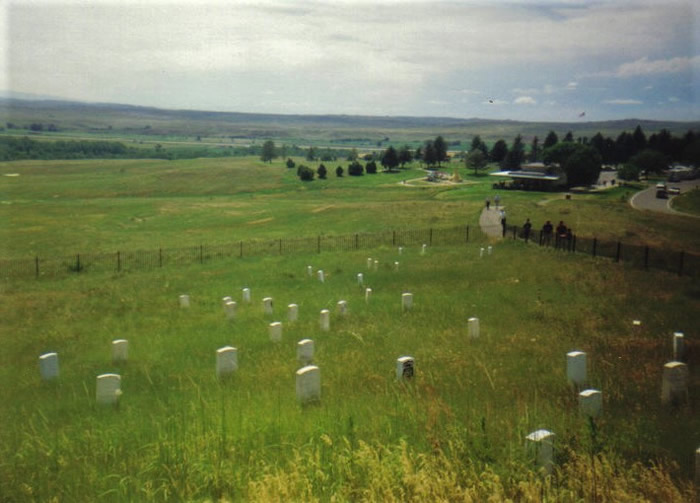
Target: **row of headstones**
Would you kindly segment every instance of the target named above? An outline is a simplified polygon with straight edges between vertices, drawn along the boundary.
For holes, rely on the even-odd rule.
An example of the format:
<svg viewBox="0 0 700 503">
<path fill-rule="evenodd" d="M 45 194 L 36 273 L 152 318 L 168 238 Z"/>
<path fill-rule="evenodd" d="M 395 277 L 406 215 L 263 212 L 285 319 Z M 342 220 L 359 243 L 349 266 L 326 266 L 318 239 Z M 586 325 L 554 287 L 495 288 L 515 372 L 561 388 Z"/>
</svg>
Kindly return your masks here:
<svg viewBox="0 0 700 503">
<path fill-rule="evenodd" d="M 683 332 L 674 332 L 673 337 L 673 356 L 674 360 L 665 364 L 662 379 L 661 402 L 666 405 L 670 404 L 675 405 L 686 402 L 688 398 L 688 370 L 687 365 L 679 360 L 683 359 L 685 351 L 684 336 Z M 547 430 L 537 430 L 526 437 L 527 441 L 535 446 L 536 456 L 538 464 L 550 473 L 553 463 L 553 447 L 554 433 Z M 566 372 L 568 381 L 580 389 L 587 383 L 587 357 L 585 352 L 579 351 L 567 352 L 567 365 Z M 595 389 L 585 389 L 578 394 L 580 412 L 587 417 L 596 418 L 602 413 L 602 392 Z M 696 452 L 696 482 L 700 483 L 700 447 Z"/>
</svg>

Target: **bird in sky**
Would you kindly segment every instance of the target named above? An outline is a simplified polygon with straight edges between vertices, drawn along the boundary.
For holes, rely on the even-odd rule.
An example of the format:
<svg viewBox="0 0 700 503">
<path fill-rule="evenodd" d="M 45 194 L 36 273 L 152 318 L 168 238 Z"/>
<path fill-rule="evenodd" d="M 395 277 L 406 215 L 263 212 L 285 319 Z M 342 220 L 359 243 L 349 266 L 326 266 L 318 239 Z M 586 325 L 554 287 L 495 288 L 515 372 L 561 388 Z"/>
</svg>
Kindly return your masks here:
<svg viewBox="0 0 700 503">
<path fill-rule="evenodd" d="M 580 118 L 585 116 L 585 111 L 581 112 L 578 116 Z"/>
</svg>

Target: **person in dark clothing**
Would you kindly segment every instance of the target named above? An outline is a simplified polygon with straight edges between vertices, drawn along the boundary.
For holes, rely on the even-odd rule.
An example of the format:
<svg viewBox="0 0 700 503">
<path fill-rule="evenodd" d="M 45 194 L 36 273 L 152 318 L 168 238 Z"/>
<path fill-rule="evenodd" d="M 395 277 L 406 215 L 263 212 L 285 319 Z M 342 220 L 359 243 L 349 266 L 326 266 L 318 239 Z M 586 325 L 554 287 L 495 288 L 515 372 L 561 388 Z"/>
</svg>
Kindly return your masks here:
<svg viewBox="0 0 700 503">
<path fill-rule="evenodd" d="M 526 221 L 523 226 L 523 232 L 524 238 L 526 242 L 529 240 L 530 233 L 531 231 L 532 225 L 529 218 Z"/>
<path fill-rule="evenodd" d="M 554 228 L 550 221 L 548 219 L 542 228 L 543 244 L 548 245 L 551 243 L 551 239 Z"/>
<path fill-rule="evenodd" d="M 486 210 L 489 210 L 490 206 L 490 200 L 488 197 L 485 202 L 486 208 Z"/>
<path fill-rule="evenodd" d="M 561 220 L 556 228 L 555 245 L 558 248 L 563 246 L 566 238 L 567 228 Z"/>
</svg>

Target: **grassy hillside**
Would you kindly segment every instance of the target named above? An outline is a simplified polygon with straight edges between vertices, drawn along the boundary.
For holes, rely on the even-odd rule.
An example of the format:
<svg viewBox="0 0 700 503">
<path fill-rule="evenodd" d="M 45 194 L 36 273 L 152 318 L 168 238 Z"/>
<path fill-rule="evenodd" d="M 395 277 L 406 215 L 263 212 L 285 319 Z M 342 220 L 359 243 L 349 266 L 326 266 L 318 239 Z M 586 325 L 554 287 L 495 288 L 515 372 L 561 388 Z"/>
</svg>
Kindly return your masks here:
<svg viewBox="0 0 700 503">
<path fill-rule="evenodd" d="M 0 354 L 0 493 L 10 500 L 197 501 L 349 501 L 515 500 L 520 501 L 692 501 L 692 455 L 700 440 L 698 353 L 693 334 L 700 321 L 698 285 L 673 275 L 631 271 L 610 262 L 565 255 L 509 241 L 479 261 L 477 246 L 431 248 L 424 257 L 413 247 L 399 257 L 394 248 L 371 251 L 381 264 L 377 272 L 366 270 L 367 252 L 247 259 L 140 274 L 74 276 L 64 280 L 2 283 L 3 350 Z M 690 343 L 690 404 L 676 408 L 660 406 L 661 367 L 670 358 L 672 332 L 685 331 Z M 579 414 L 575 392 L 565 381 L 565 354 L 574 349 L 588 352 L 589 385 L 604 392 L 603 416 L 592 424 Z M 294 394 L 295 342 L 306 337 L 314 338 L 322 382 L 321 405 L 300 408 Z M 539 474 L 524 441 L 525 435 L 541 427 L 554 431 L 556 468 L 550 477 Z M 95 376 L 107 371 L 121 374 L 123 395 L 118 408 L 95 404 Z M 214 371 L 215 349 L 228 344 L 239 348 L 239 369 L 231 380 L 217 381 Z M 58 351 L 61 375 L 56 383 L 41 383 L 36 358 L 47 351 Z M 416 359 L 416 377 L 408 383 L 395 381 L 395 359 L 407 353 Z M 110 341 L 126 337 L 130 343 L 128 364 L 110 362 Z M 230 294 L 240 304 L 237 319 L 227 322 L 219 299 Z M 267 323 L 283 320 L 283 340 L 275 344 L 268 339 Z M 482 334 L 476 341 L 467 338 L 466 319 L 478 315 Z M 330 332 L 320 332 L 317 313 L 324 308 L 332 310 Z M 361 271 L 374 292 L 368 304 L 354 278 Z M 414 309 L 402 314 L 399 297 L 405 290 L 415 294 Z M 305 275 L 308 264 L 328 272 L 325 284 Z M 285 306 L 292 301 L 300 306 L 299 321 L 287 323 Z M 264 315 L 260 301 L 265 296 L 274 297 L 274 315 Z M 335 313 L 335 303 L 347 299 L 350 313 L 344 318 Z M 181 310 L 176 299 L 184 292 L 191 296 L 192 308 Z M 248 306 L 241 298 L 241 287 L 251 287 L 254 301 Z M 401 260 L 401 271 L 393 272 L 392 261 Z"/>
</svg>

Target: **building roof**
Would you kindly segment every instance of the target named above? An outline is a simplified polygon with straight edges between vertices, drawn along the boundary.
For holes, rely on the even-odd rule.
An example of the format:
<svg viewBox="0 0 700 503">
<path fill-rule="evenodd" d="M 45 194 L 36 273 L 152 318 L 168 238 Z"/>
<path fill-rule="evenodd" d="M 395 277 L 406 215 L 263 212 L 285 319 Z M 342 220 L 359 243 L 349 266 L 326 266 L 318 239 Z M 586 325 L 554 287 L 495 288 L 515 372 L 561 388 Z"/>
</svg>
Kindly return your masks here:
<svg viewBox="0 0 700 503">
<path fill-rule="evenodd" d="M 516 171 L 502 171 L 496 172 L 489 174 L 492 176 L 509 177 L 515 179 L 544 180 L 551 181 L 559 181 L 562 177 L 559 175 L 550 175 L 543 172 L 535 171 L 521 170 Z"/>
</svg>

